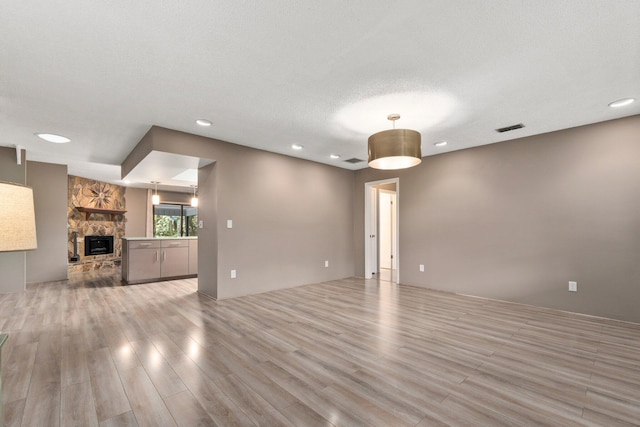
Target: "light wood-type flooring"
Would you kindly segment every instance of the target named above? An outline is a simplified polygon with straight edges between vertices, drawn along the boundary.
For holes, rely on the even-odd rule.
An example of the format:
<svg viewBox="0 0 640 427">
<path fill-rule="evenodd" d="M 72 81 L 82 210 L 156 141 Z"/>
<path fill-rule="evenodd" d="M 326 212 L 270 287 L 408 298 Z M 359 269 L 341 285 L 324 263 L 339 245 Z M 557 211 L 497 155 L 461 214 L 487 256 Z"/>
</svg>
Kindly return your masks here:
<svg viewBox="0 0 640 427">
<path fill-rule="evenodd" d="M 381 282 L 347 279 L 217 302 L 197 293 L 197 279 L 120 287 L 119 277 L 95 277 L 27 286 L 27 292 L 0 295 L 0 331 L 11 334 L 2 353 L 2 377 L 5 426 L 196 426 L 201 425 L 368 426 L 498 426 L 502 425 L 595 426 L 640 425 L 640 325 Z"/>
</svg>

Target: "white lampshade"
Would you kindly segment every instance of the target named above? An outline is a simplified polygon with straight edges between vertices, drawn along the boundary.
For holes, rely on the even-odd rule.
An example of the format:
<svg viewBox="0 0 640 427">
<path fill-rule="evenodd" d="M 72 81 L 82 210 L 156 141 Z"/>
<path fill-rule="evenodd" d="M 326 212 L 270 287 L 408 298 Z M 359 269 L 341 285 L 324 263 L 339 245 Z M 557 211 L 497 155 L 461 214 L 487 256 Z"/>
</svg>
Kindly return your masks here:
<svg viewBox="0 0 640 427">
<path fill-rule="evenodd" d="M 31 188 L 22 185 L 10 183 L 0 182 L 0 252 L 33 250 L 37 248 L 37 244 L 33 192 Z"/>
</svg>

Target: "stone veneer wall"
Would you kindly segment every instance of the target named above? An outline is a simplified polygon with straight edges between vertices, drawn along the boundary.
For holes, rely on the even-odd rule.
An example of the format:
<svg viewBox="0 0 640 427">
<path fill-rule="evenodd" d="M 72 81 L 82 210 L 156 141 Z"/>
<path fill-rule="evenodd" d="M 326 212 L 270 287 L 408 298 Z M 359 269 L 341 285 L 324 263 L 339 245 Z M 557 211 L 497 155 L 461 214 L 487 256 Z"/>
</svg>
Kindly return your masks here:
<svg viewBox="0 0 640 427">
<path fill-rule="evenodd" d="M 112 221 L 110 215 L 92 213 L 87 221 L 85 213 L 77 211 L 76 206 L 119 210 L 126 210 L 125 199 L 126 187 L 116 185 L 75 176 L 69 175 L 68 180 L 68 260 L 73 256 L 73 233 L 78 232 L 78 253 L 80 257 L 79 262 L 69 262 L 69 273 L 84 272 L 100 269 L 119 267 L 121 263 L 121 255 L 122 247 L 121 238 L 125 236 L 125 227 L 126 219 L 124 215 L 115 215 Z M 94 256 L 84 256 L 84 238 L 88 235 L 114 235 L 114 253 Z"/>
</svg>

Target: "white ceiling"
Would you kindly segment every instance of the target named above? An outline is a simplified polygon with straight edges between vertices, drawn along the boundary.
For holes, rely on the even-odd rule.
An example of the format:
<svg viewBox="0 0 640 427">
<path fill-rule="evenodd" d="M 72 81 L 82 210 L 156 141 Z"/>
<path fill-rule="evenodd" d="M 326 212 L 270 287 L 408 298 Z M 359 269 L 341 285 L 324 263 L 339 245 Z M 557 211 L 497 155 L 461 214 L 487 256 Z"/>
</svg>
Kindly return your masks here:
<svg viewBox="0 0 640 427">
<path fill-rule="evenodd" d="M 188 2 L 67 0 L 63 2 L 22 0 L 5 3 L 0 14 L 0 146 L 23 146 L 30 160 L 68 164 L 70 174 L 118 182 L 121 163 L 152 124 L 351 169 L 365 167 L 367 162 L 352 165 L 343 161 L 353 157 L 366 159 L 368 135 L 391 127 L 385 116 L 392 112 L 403 115 L 397 125 L 421 131 L 423 139 L 423 155 L 431 155 L 640 113 L 640 3 L 636 0 L 550 0 L 334 1 L 273 0 L 264 2 L 192 0 Z M 33 136 L 38 132 L 57 133 L 72 138 L 69 144 L 51 144 Z M 626 108 L 611 109 L 607 103 L 628 96 L 639 100 Z M 500 135 L 493 129 L 523 122 L 526 128 Z M 207 129 L 194 124 L 199 117 L 213 121 Z M 450 143 L 442 149 L 432 145 L 443 139 Z M 292 151 L 292 143 L 303 144 L 304 150 Z M 336 161 L 329 158 L 332 152 L 342 157 Z"/>
</svg>

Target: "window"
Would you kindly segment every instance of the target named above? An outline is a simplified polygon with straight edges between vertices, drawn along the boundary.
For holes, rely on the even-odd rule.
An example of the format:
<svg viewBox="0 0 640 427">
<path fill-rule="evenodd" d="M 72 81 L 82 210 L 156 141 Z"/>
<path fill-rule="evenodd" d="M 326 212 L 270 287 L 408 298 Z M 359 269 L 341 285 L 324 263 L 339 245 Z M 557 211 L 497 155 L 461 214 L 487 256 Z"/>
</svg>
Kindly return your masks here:
<svg viewBox="0 0 640 427">
<path fill-rule="evenodd" d="M 161 204 L 154 206 L 153 227 L 154 237 L 172 237 L 193 236 L 197 236 L 197 208 L 178 204 Z"/>
</svg>

